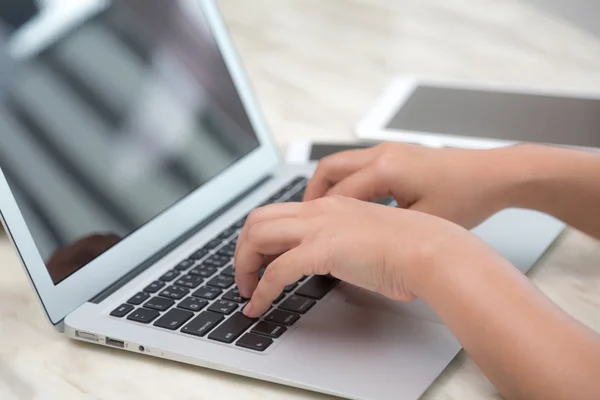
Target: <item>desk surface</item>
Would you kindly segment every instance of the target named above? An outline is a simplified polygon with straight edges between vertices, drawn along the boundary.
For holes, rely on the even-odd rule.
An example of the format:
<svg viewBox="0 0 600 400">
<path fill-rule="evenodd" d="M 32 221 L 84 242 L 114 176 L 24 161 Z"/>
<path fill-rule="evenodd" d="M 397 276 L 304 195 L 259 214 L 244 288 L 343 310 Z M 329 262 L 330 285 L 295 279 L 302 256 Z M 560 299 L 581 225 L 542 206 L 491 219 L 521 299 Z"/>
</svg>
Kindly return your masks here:
<svg viewBox="0 0 600 400">
<path fill-rule="evenodd" d="M 519 1 L 452 0 L 443 2 L 434 0 L 325 0 L 255 0 L 251 1 L 221 0 L 222 6 L 274 134 L 282 147 L 293 138 L 318 138 L 322 140 L 350 140 L 353 126 L 393 76 L 405 73 L 548 85 L 569 88 L 600 89 L 600 38 Z M 84 398 L 91 399 L 171 398 L 182 399 L 319 399 L 328 397 L 307 392 L 165 361 L 70 341 L 55 332 L 47 323 L 6 239 L 0 236 L 0 399 Z M 532 281 L 565 310 L 600 332 L 600 247 L 598 243 L 574 231 L 567 231 L 531 273 Z M 423 398 L 428 399 L 496 399 L 500 396 L 467 356 L 462 352 L 444 372 Z"/>
</svg>

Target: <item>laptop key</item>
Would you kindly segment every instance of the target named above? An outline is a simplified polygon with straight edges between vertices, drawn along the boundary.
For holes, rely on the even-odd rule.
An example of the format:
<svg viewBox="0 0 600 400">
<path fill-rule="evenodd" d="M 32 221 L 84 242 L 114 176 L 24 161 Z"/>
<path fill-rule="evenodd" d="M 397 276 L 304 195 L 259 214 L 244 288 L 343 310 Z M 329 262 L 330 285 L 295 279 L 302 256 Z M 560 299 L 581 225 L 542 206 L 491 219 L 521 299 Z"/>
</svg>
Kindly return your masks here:
<svg viewBox="0 0 600 400">
<path fill-rule="evenodd" d="M 189 293 L 189 290 L 178 286 L 169 286 L 168 288 L 159 293 L 160 296 L 169 298 L 177 300 L 181 299 Z"/>
<path fill-rule="evenodd" d="M 205 245 L 205 249 L 211 250 L 219 246 L 222 242 L 221 240 L 217 239 L 213 239 Z"/>
<path fill-rule="evenodd" d="M 250 331 L 253 333 L 258 334 L 269 337 L 274 338 L 279 338 L 282 334 L 286 332 L 287 328 L 281 325 L 276 324 L 263 321 L 261 321 Z"/>
<path fill-rule="evenodd" d="M 195 263 L 195 261 L 191 260 L 184 260 L 175 267 L 176 270 L 179 271 L 184 271 L 192 267 Z"/>
<path fill-rule="evenodd" d="M 134 305 L 139 305 L 149 298 L 150 294 L 143 292 L 139 292 L 128 300 L 127 303 Z"/>
<path fill-rule="evenodd" d="M 236 229 L 232 227 L 231 227 L 229 228 L 228 228 L 220 234 L 217 238 L 218 239 L 223 240 L 227 239 L 233 235 L 236 231 Z"/>
<path fill-rule="evenodd" d="M 328 276 L 312 276 L 301 288 L 296 291 L 296 294 L 306 297 L 316 299 L 321 299 L 334 288 L 340 282 L 336 279 Z"/>
<path fill-rule="evenodd" d="M 303 177 L 297 177 L 288 184 L 284 189 L 288 190 L 288 191 L 299 185 L 301 183 L 307 184 L 307 179 Z"/>
<path fill-rule="evenodd" d="M 186 275 L 182 277 L 175 282 L 175 285 L 191 289 L 195 289 L 197 287 L 204 281 L 200 276 L 193 275 L 189 274 L 191 275 Z"/>
<path fill-rule="evenodd" d="M 234 256 L 236 248 L 236 243 L 229 243 L 224 246 L 217 251 L 217 254 L 227 257 L 231 259 Z"/>
<path fill-rule="evenodd" d="M 122 304 L 122 305 L 118 307 L 110 313 L 110 315 L 116 317 L 121 318 L 123 317 L 133 310 L 135 308 L 131 305 L 127 304 Z"/>
<path fill-rule="evenodd" d="M 273 304 L 276 304 L 280 302 L 285 298 L 286 294 L 285 293 L 281 293 L 283 294 L 280 294 L 278 298 L 273 301 Z"/>
<path fill-rule="evenodd" d="M 256 322 L 256 319 L 247 318 L 243 313 L 235 313 L 208 336 L 209 339 L 225 343 L 232 343 Z"/>
<path fill-rule="evenodd" d="M 150 293 L 151 294 L 155 293 L 161 289 L 166 285 L 164 282 L 159 281 L 155 281 L 147 286 L 148 287 L 144 288 L 144 292 Z"/>
<path fill-rule="evenodd" d="M 291 202 L 298 203 L 303 201 L 304 193 L 305 192 L 297 192 L 288 199 L 288 202 Z"/>
<path fill-rule="evenodd" d="M 221 314 L 214 313 L 209 311 L 201 313 L 184 327 L 181 331 L 183 333 L 192 335 L 202 337 L 204 336 L 226 318 Z"/>
<path fill-rule="evenodd" d="M 148 324 L 158 317 L 160 314 L 158 311 L 149 309 L 142 308 L 138 308 L 130 314 L 128 315 L 127 319 L 133 321 L 145 324 Z"/>
<path fill-rule="evenodd" d="M 306 177 L 304 176 L 300 176 L 296 178 L 292 181 L 296 184 L 294 185 L 302 184 L 305 188 L 309 181 L 310 180 Z"/>
<path fill-rule="evenodd" d="M 269 338 L 250 333 L 245 335 L 236 342 L 236 346 L 258 351 L 262 352 L 268 348 L 273 342 L 273 340 Z"/>
<path fill-rule="evenodd" d="M 197 312 L 201 310 L 206 307 L 209 303 L 207 300 L 205 300 L 195 297 L 191 296 L 193 297 L 188 297 L 183 300 L 178 304 L 178 308 L 180 308 L 195 312 Z"/>
<path fill-rule="evenodd" d="M 231 257 L 225 256 L 219 254 L 215 254 L 206 259 L 203 263 L 203 265 L 211 266 L 216 268 L 220 268 L 222 267 L 231 261 Z"/>
<path fill-rule="evenodd" d="M 199 276 L 203 278 L 207 278 L 213 275 L 217 272 L 217 268 L 210 266 L 204 265 L 200 265 L 190 270 L 189 274 Z"/>
<path fill-rule="evenodd" d="M 211 311 L 223 314 L 228 315 L 232 313 L 237 310 L 238 306 L 239 305 L 235 302 L 224 300 L 219 300 L 211 305 L 208 310 Z"/>
<path fill-rule="evenodd" d="M 209 250 L 205 248 L 201 248 L 189 256 L 190 259 L 194 260 L 198 260 L 202 259 L 209 254 Z"/>
<path fill-rule="evenodd" d="M 179 309 L 173 309 L 169 311 L 155 322 L 154 325 L 163 328 L 171 330 L 175 330 L 182 326 L 182 325 L 195 315 L 191 312 Z"/>
<path fill-rule="evenodd" d="M 283 310 L 294 312 L 301 314 L 305 313 L 316 304 L 316 301 L 311 299 L 296 295 L 290 296 L 283 302 L 278 307 Z"/>
<path fill-rule="evenodd" d="M 240 293 L 238 288 L 234 288 L 228 292 L 223 296 L 223 299 L 231 301 L 242 304 L 247 302 L 249 300 L 248 299 L 241 297 Z"/>
<path fill-rule="evenodd" d="M 219 288 L 223 289 L 227 289 L 234 284 L 234 278 L 229 276 L 223 275 L 218 275 L 209 281 L 207 284 L 208 285 Z"/>
<path fill-rule="evenodd" d="M 192 296 L 202 298 L 209 300 L 212 300 L 218 297 L 223 292 L 220 289 L 212 287 L 208 287 L 204 286 L 205 287 L 202 287 L 192 294 Z"/>
<path fill-rule="evenodd" d="M 180 274 L 179 272 L 175 270 L 170 270 L 172 271 L 169 271 L 159 278 L 159 280 L 165 282 L 169 282 L 177 278 Z"/>
<path fill-rule="evenodd" d="M 232 228 L 239 230 L 240 229 L 245 225 L 246 219 L 248 217 L 244 217 L 232 225 Z"/>
<path fill-rule="evenodd" d="M 143 307 L 148 308 L 159 311 L 165 311 L 169 309 L 175 303 L 174 300 L 168 298 L 158 297 L 153 297 L 144 304 Z"/>
<path fill-rule="evenodd" d="M 222 272 L 222 275 L 230 276 L 231 277 L 235 277 L 235 269 L 233 265 L 231 265 Z"/>
<path fill-rule="evenodd" d="M 263 319 L 266 321 L 286 326 L 291 326 L 301 317 L 297 314 L 288 312 L 277 309 L 275 309 Z"/>
<path fill-rule="evenodd" d="M 298 285 L 299 284 L 295 283 L 290 285 L 289 285 L 284 288 L 284 292 L 287 293 L 288 293 L 294 290 Z"/>
</svg>

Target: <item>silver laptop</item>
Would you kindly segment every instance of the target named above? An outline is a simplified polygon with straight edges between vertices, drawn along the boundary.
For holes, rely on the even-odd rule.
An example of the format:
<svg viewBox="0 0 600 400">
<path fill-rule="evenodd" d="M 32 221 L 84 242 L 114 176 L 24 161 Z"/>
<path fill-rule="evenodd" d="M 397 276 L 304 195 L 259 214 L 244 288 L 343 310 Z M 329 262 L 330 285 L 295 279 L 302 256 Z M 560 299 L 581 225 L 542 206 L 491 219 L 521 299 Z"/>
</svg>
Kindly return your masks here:
<svg viewBox="0 0 600 400">
<path fill-rule="evenodd" d="M 258 320 L 249 320 L 240 312 L 245 302 L 234 287 L 232 257 L 238 234 L 247 214 L 260 204 L 299 200 L 313 167 L 283 166 L 214 1 L 121 0 L 112 2 L 85 0 L 48 8 L 6 40 L 11 77 L 4 80 L 0 101 L 0 205 L 3 221 L 50 322 L 73 339 L 353 399 L 417 399 L 461 349 L 456 339 L 424 303 L 399 304 L 326 277 L 308 277 L 287 288 L 268 313 Z M 512 209 L 495 216 L 475 231 L 526 272 L 558 234 L 563 225 L 545 215 Z"/>
</svg>

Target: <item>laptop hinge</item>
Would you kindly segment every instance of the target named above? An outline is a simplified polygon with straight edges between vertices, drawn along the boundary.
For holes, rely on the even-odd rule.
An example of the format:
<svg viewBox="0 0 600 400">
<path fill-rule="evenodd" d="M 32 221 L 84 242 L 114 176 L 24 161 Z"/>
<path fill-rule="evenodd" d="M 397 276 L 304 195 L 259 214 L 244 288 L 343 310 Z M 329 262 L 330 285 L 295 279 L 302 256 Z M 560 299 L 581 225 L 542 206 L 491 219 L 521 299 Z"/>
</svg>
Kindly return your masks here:
<svg viewBox="0 0 600 400">
<path fill-rule="evenodd" d="M 152 266 L 161 259 L 191 237 L 234 206 L 253 192 L 270 180 L 273 177 L 269 175 L 262 179 L 228 203 L 216 211 L 172 242 L 160 250 L 138 266 L 115 282 L 89 301 L 91 303 L 98 304 L 146 270 Z"/>
</svg>

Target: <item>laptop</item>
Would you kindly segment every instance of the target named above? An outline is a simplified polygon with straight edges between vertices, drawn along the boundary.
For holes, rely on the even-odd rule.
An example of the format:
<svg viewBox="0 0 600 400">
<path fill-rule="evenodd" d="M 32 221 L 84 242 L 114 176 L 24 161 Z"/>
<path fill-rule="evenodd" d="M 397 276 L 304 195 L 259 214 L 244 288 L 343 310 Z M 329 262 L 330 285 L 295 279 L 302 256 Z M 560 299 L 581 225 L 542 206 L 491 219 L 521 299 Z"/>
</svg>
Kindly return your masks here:
<svg viewBox="0 0 600 400">
<path fill-rule="evenodd" d="M 352 399 L 417 399 L 439 375 L 462 347 L 424 303 L 399 304 L 329 277 L 307 277 L 287 288 L 268 312 L 256 321 L 241 314 L 245 301 L 235 289 L 232 257 L 239 233 L 250 210 L 272 202 L 299 201 L 314 166 L 284 166 L 268 130 L 214 0 L 154 0 L 87 1 L 54 2 L 6 40 L 13 77 L 4 80 L 0 101 L 0 206 L 3 222 L 50 323 L 72 339 Z M 474 231 L 524 271 L 528 270 L 561 231 L 562 224 L 540 213 L 511 209 L 495 216 Z"/>
</svg>

